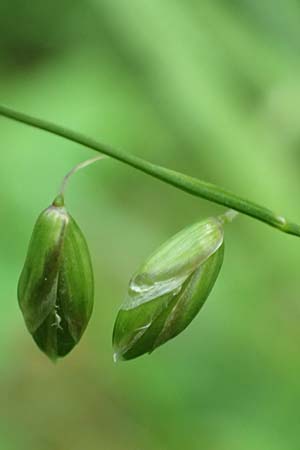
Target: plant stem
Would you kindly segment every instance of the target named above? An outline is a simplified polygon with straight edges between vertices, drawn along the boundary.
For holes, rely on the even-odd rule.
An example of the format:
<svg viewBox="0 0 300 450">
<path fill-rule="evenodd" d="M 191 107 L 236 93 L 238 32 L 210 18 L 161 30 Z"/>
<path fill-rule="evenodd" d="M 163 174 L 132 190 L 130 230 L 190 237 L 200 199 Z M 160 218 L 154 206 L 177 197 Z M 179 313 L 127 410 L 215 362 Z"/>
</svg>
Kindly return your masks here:
<svg viewBox="0 0 300 450">
<path fill-rule="evenodd" d="M 236 195 L 218 186 L 181 173 L 166 168 L 152 163 L 124 151 L 110 147 L 101 143 L 82 134 L 44 120 L 21 113 L 0 105 L 0 116 L 5 117 L 42 130 L 46 131 L 82 145 L 109 156 L 171 185 L 191 194 L 232 209 L 261 221 L 286 233 L 298 236 L 300 236 L 300 225 L 288 222 L 285 218 L 260 205 Z"/>
<path fill-rule="evenodd" d="M 72 168 L 65 176 L 62 181 L 59 193 L 58 195 L 60 196 L 64 196 L 66 188 L 67 185 L 71 177 L 80 170 L 94 163 L 108 157 L 105 155 L 101 155 L 81 162 Z"/>
</svg>

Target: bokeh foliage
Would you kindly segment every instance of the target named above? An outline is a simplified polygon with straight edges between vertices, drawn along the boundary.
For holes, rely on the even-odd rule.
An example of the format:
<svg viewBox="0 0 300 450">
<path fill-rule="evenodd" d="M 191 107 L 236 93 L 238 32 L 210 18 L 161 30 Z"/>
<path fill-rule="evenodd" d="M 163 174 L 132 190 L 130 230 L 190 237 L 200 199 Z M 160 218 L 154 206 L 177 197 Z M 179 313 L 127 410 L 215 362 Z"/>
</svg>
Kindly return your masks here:
<svg viewBox="0 0 300 450">
<path fill-rule="evenodd" d="M 114 319 L 132 273 L 157 246 L 182 227 L 208 215 L 219 213 L 223 209 L 178 191 L 114 161 L 103 161 L 75 176 L 66 195 L 69 209 L 84 231 L 90 247 L 96 275 L 96 305 L 90 326 L 77 350 L 55 367 L 38 351 L 25 328 L 16 300 L 16 287 L 34 221 L 41 210 L 53 199 L 63 175 L 78 161 L 93 156 L 93 152 L 47 134 L 1 119 L 0 220 L 1 325 L 0 330 L 1 371 L 0 384 L 0 450 L 106 449 L 111 450 L 238 450 L 299 448 L 300 392 L 299 371 L 300 315 L 298 266 L 300 242 L 296 239 L 243 216 L 226 229 L 224 265 L 216 285 L 202 312 L 185 333 L 148 356 L 115 366 L 112 361 L 111 335 Z M 299 222 L 300 59 L 300 6 L 296 0 L 183 1 L 136 0 L 42 1 L 0 0 L 0 84 L 1 102 L 17 109 L 58 122 L 156 162 L 227 187 Z"/>
</svg>

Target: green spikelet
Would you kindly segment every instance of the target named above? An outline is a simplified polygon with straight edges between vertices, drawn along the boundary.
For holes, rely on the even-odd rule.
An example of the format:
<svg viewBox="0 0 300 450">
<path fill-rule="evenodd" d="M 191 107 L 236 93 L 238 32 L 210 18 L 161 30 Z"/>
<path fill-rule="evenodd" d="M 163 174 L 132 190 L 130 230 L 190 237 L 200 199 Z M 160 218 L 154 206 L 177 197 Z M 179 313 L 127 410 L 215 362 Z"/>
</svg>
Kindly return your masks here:
<svg viewBox="0 0 300 450">
<path fill-rule="evenodd" d="M 79 341 L 89 321 L 93 307 L 93 274 L 89 252 L 84 236 L 76 223 L 64 206 L 63 197 L 59 196 L 55 200 L 52 205 L 40 214 L 34 228 L 25 262 L 18 285 L 18 301 L 24 317 L 26 325 L 40 349 L 51 359 L 55 360 L 68 354 Z"/>
<path fill-rule="evenodd" d="M 209 294 L 216 280 L 222 264 L 224 251 L 223 238 L 223 229 L 221 221 L 216 218 L 210 218 L 186 228 L 164 243 L 140 268 L 130 282 L 128 293 L 116 319 L 113 335 L 114 356 L 115 360 L 135 358 L 145 353 L 150 353 L 156 348 L 177 335 L 187 327 L 199 311 Z"/>
</svg>

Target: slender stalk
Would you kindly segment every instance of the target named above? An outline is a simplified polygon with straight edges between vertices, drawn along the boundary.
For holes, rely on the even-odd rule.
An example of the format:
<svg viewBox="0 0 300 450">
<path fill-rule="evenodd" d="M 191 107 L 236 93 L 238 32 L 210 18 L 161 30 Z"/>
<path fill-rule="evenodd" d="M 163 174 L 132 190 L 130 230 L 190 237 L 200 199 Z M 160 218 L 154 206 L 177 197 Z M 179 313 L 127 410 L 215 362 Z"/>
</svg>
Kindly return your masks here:
<svg viewBox="0 0 300 450">
<path fill-rule="evenodd" d="M 239 213 L 236 211 L 232 209 L 230 209 L 226 211 L 222 215 L 218 216 L 219 221 L 224 225 L 230 223 L 237 217 Z"/>
<path fill-rule="evenodd" d="M 102 155 L 84 161 L 79 163 L 70 170 L 65 176 L 62 181 L 59 193 L 58 195 L 63 197 L 65 193 L 66 187 L 71 177 L 80 170 L 94 163 L 107 157 L 106 155 Z"/>
<path fill-rule="evenodd" d="M 0 116 L 2 116 L 51 133 L 77 143 L 101 153 L 109 156 L 139 170 L 184 191 L 194 195 L 235 210 L 243 214 L 247 215 L 289 234 L 300 236 L 300 225 L 288 222 L 285 218 L 260 205 L 236 195 L 218 186 L 163 167 L 152 163 L 124 151 L 110 147 L 101 143 L 82 134 L 44 120 L 21 113 L 0 105 Z"/>
</svg>

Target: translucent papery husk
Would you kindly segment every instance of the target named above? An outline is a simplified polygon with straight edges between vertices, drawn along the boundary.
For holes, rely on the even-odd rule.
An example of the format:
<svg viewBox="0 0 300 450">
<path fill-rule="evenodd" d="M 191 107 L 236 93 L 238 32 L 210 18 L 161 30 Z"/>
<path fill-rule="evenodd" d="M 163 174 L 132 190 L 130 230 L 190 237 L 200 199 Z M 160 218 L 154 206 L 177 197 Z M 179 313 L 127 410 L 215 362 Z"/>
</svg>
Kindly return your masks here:
<svg viewBox="0 0 300 450">
<path fill-rule="evenodd" d="M 133 278 L 130 284 L 127 297 L 117 316 L 113 336 L 113 342 L 115 353 L 115 359 L 131 359 L 146 353 L 150 353 L 156 348 L 177 335 L 186 328 L 200 310 L 211 290 L 219 273 L 222 264 L 224 250 L 222 225 L 217 219 L 211 218 L 186 228 L 165 243 L 150 257 Z"/>
<path fill-rule="evenodd" d="M 18 300 L 28 329 L 41 350 L 54 360 L 69 353 L 79 341 L 87 325 L 93 309 L 93 274 L 89 252 L 84 236 L 75 221 L 63 206 L 56 206 L 52 205 L 41 213 L 34 228 L 25 263 L 20 278 L 18 288 Z"/>
</svg>

